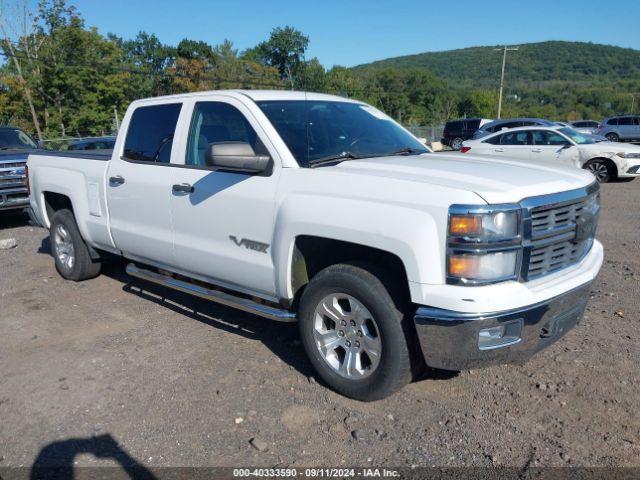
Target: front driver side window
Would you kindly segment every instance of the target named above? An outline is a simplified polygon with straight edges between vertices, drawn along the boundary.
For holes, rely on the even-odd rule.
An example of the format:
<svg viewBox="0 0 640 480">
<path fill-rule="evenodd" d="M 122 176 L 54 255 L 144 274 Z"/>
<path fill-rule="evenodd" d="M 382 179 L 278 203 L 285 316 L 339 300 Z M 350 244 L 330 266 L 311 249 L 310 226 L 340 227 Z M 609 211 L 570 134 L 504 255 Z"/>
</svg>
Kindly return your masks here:
<svg viewBox="0 0 640 480">
<path fill-rule="evenodd" d="M 264 153 L 256 133 L 245 117 L 236 107 L 224 102 L 200 102 L 195 105 L 189 136 L 186 164 L 201 167 L 206 167 L 205 154 L 210 144 L 224 142 L 241 142 L 248 143 L 256 153 Z"/>
<path fill-rule="evenodd" d="M 562 146 L 570 144 L 568 140 L 562 136 L 554 132 L 546 131 L 535 131 L 534 133 L 535 145 L 558 146 Z"/>
</svg>

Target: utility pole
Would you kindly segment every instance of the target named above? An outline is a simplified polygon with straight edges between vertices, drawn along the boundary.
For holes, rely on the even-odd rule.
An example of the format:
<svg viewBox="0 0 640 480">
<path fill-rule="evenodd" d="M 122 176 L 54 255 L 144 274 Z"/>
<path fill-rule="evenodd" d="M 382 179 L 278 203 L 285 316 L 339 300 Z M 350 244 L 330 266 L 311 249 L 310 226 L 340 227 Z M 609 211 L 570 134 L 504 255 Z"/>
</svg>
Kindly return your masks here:
<svg viewBox="0 0 640 480">
<path fill-rule="evenodd" d="M 118 113 L 117 106 L 114 105 L 113 109 L 114 111 L 114 122 L 115 132 L 117 133 L 119 132 L 120 124 Z"/>
<path fill-rule="evenodd" d="M 499 120 L 501 117 L 501 112 L 503 92 L 504 82 L 504 78 L 506 62 L 507 51 L 517 51 L 520 47 L 509 47 L 505 45 L 504 47 L 500 48 L 494 49 L 494 51 L 503 51 L 503 55 L 500 84 L 499 99 L 497 117 Z"/>
</svg>

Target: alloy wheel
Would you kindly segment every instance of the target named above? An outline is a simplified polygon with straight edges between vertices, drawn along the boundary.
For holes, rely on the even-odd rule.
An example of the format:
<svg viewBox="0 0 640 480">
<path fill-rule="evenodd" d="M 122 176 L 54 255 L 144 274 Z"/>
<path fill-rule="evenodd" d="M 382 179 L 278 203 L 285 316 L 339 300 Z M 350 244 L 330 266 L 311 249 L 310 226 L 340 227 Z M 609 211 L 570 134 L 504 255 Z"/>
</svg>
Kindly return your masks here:
<svg viewBox="0 0 640 480">
<path fill-rule="evenodd" d="M 587 169 L 593 173 L 596 178 L 598 182 L 603 182 L 607 180 L 609 176 L 608 168 L 604 163 L 600 162 L 593 162 L 587 166 Z"/>
<path fill-rule="evenodd" d="M 369 310 L 358 300 L 347 294 L 338 293 L 325 296 L 315 309 L 314 316 L 314 340 L 321 357 L 332 370 L 342 377 L 353 380 L 365 378 L 372 374 L 379 365 L 382 347 L 378 326 Z"/>
<path fill-rule="evenodd" d="M 75 249 L 70 234 L 64 225 L 60 224 L 56 226 L 54 235 L 55 251 L 56 256 L 62 266 L 69 270 L 73 268 L 75 261 Z"/>
</svg>

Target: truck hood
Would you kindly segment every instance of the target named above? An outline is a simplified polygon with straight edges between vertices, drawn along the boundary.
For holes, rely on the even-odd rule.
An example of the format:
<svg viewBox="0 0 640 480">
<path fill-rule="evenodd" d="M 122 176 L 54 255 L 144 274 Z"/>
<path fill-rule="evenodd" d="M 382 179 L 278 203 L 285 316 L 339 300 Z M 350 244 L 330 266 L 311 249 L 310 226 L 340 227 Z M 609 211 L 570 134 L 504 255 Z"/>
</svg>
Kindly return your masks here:
<svg viewBox="0 0 640 480">
<path fill-rule="evenodd" d="M 525 198 L 581 188 L 594 182 L 594 176 L 589 172 L 571 167 L 531 164 L 514 161 L 456 154 L 430 153 L 424 155 L 380 157 L 342 162 L 334 168 L 364 175 L 372 175 L 405 181 L 420 182 L 429 185 L 436 185 L 474 192 L 490 204 L 517 202 Z"/>
</svg>

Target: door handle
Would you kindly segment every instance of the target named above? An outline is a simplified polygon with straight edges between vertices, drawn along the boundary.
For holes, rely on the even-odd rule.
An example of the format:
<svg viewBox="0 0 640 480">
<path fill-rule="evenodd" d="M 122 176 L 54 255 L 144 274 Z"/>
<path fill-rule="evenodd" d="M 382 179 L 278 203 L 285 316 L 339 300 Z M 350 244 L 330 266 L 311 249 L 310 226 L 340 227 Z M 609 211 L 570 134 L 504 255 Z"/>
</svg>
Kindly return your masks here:
<svg viewBox="0 0 640 480">
<path fill-rule="evenodd" d="M 121 176 L 117 175 L 119 176 L 114 176 L 109 178 L 109 183 L 115 185 L 120 185 L 125 183 L 125 179 Z"/>
<path fill-rule="evenodd" d="M 539 153 L 543 151 L 540 149 L 532 149 L 531 151 L 535 153 Z"/>
<path fill-rule="evenodd" d="M 504 152 L 504 149 L 500 148 L 498 149 L 494 149 L 494 152 Z"/>
<path fill-rule="evenodd" d="M 184 184 L 174 184 L 172 187 L 173 192 L 180 193 L 193 193 L 194 189 L 193 185 L 186 183 L 182 183 Z"/>
</svg>

